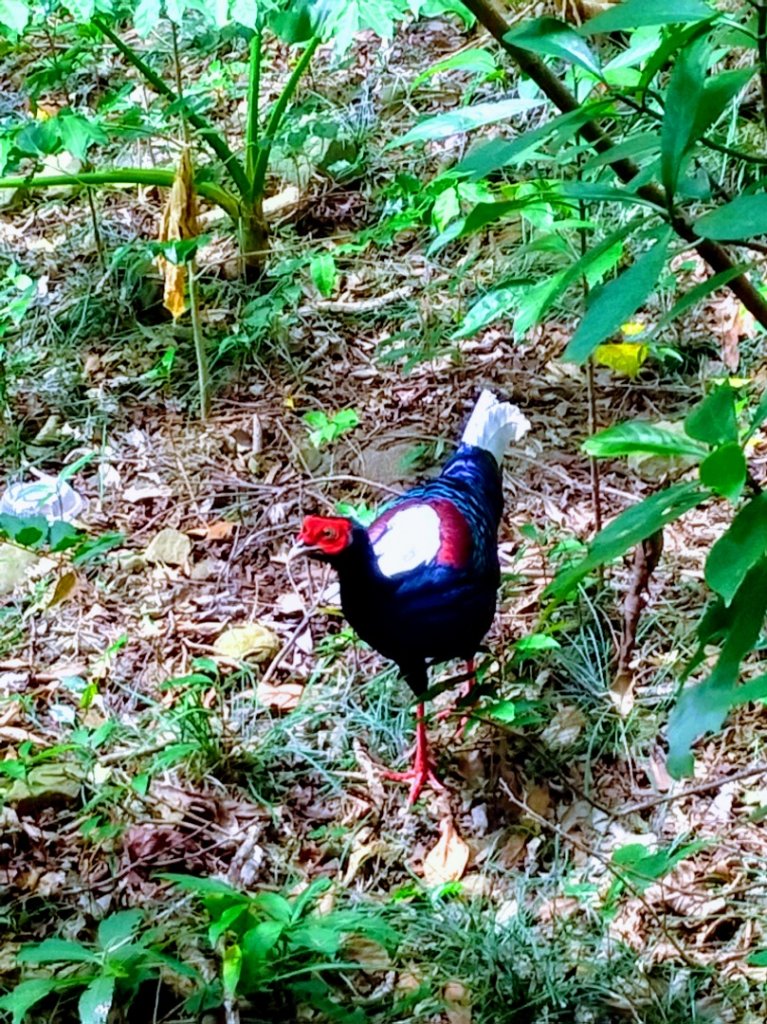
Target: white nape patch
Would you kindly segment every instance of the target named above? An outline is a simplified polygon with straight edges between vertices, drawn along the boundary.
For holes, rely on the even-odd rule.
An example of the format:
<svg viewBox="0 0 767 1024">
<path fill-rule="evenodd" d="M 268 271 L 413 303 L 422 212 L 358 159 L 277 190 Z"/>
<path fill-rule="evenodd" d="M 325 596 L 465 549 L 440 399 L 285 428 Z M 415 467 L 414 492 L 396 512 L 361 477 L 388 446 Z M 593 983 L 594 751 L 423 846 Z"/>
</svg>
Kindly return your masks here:
<svg viewBox="0 0 767 1024">
<path fill-rule="evenodd" d="M 373 550 L 379 570 L 384 576 L 391 577 L 429 563 L 435 559 L 440 547 L 440 520 L 437 511 L 427 504 L 417 504 L 395 512 L 388 521 L 384 533 L 373 543 Z"/>
<path fill-rule="evenodd" d="M 513 441 L 519 441 L 530 428 L 530 423 L 517 407 L 507 402 L 500 402 L 489 390 L 483 390 L 478 399 L 462 436 L 463 443 L 479 447 L 491 452 L 500 466 L 507 446 Z"/>
</svg>

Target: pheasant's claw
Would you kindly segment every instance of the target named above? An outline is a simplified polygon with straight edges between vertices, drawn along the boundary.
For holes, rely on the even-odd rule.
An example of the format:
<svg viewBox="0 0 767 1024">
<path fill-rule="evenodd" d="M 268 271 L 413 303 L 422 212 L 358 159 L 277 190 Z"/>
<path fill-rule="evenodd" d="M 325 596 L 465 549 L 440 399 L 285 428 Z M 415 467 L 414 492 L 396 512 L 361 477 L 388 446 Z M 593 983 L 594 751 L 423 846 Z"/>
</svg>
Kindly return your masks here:
<svg viewBox="0 0 767 1024">
<path fill-rule="evenodd" d="M 418 798 L 424 786 L 428 784 L 437 791 L 444 791 L 445 787 L 435 774 L 431 764 L 421 765 L 416 764 L 410 769 L 404 772 L 386 771 L 382 773 L 384 779 L 400 782 L 412 782 L 408 798 L 408 806 L 414 804 Z"/>
</svg>

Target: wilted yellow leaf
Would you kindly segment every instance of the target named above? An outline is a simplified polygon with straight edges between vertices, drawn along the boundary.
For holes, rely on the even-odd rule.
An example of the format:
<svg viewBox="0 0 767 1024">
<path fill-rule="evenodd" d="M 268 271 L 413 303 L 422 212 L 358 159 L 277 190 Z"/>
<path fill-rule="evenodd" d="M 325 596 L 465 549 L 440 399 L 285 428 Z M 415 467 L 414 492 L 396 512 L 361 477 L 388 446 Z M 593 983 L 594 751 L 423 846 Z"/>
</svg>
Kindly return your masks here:
<svg viewBox="0 0 767 1024">
<path fill-rule="evenodd" d="M 158 240 L 162 242 L 193 238 L 199 233 L 197 201 L 194 185 L 194 173 L 190 152 L 187 146 L 183 151 L 163 215 Z M 186 269 L 183 264 L 173 264 L 160 255 L 156 260 L 164 279 L 164 306 L 176 319 L 185 311 L 185 291 Z"/>
<path fill-rule="evenodd" d="M 303 693 L 304 688 L 301 684 L 293 683 L 283 684 L 279 686 L 266 682 L 258 684 L 256 691 L 258 701 L 264 705 L 280 711 L 291 711 L 297 706 Z"/>
<path fill-rule="evenodd" d="M 456 831 L 452 818 L 444 818 L 440 824 L 440 838 L 436 845 L 425 857 L 423 865 L 423 879 L 429 885 L 440 885 L 447 882 L 459 880 L 463 875 L 467 866 L 470 852 L 468 846 Z"/>
<path fill-rule="evenodd" d="M 233 660 L 243 660 L 248 656 L 252 656 L 258 661 L 267 658 L 275 653 L 279 648 L 279 640 L 277 636 L 271 629 L 258 623 L 247 623 L 229 628 L 218 637 L 214 644 L 214 651 L 217 655 Z"/>
<path fill-rule="evenodd" d="M 621 343 L 611 343 L 598 346 L 594 354 L 595 363 L 610 368 L 620 375 L 632 378 L 636 376 L 649 354 L 649 348 L 646 344 L 634 342 L 625 342 Z"/>
<path fill-rule="evenodd" d="M 634 337 L 643 333 L 646 329 L 645 323 L 637 322 L 627 322 L 621 325 L 621 332 L 626 337 Z"/>
<path fill-rule="evenodd" d="M 234 531 L 236 525 L 233 521 L 217 520 L 204 526 L 189 529 L 188 533 L 193 536 L 208 541 L 214 541 L 228 539 Z"/>
<path fill-rule="evenodd" d="M 185 533 L 172 528 L 164 528 L 154 537 L 145 550 L 144 557 L 148 562 L 179 566 L 185 565 L 191 553 L 191 541 Z"/>
<path fill-rule="evenodd" d="M 76 590 L 78 583 L 78 578 L 76 572 L 70 570 L 62 574 L 57 581 L 47 604 L 47 608 L 52 608 L 68 599 Z"/>
</svg>

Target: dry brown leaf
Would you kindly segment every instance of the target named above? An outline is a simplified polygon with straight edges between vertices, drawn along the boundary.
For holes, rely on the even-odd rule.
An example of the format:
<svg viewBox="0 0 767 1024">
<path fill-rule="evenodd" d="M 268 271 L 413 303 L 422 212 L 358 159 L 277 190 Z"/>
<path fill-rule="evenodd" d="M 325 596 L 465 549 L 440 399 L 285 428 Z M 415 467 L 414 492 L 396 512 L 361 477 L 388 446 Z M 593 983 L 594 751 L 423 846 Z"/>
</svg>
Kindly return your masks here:
<svg viewBox="0 0 767 1024">
<path fill-rule="evenodd" d="M 573 705 L 559 705 L 557 711 L 541 735 L 542 741 L 550 747 L 563 748 L 571 746 L 578 737 L 585 724 L 585 718 L 579 709 Z"/>
<path fill-rule="evenodd" d="M 187 564 L 191 551 L 191 541 L 186 534 L 172 528 L 164 528 L 157 533 L 145 550 L 144 557 L 149 562 L 177 566 L 182 566 Z"/>
<path fill-rule="evenodd" d="M 459 880 L 465 872 L 469 859 L 470 852 L 468 846 L 456 830 L 452 818 L 444 818 L 440 824 L 440 839 L 424 860 L 422 870 L 424 881 L 431 886 L 441 885 L 447 882 Z"/>
<path fill-rule="evenodd" d="M 232 534 L 236 526 L 234 522 L 223 520 L 219 520 L 200 527 L 191 528 L 186 532 L 190 535 L 205 541 L 214 541 L 228 539 Z"/>
<path fill-rule="evenodd" d="M 258 701 L 264 705 L 280 711 L 291 711 L 297 706 L 303 693 L 304 688 L 301 684 L 289 683 L 277 686 L 267 682 L 258 684 L 256 691 Z"/>
<path fill-rule="evenodd" d="M 163 215 L 158 240 L 161 242 L 194 238 L 199 232 L 197 202 L 194 186 L 194 174 L 190 151 L 187 146 L 183 151 Z M 176 319 L 185 311 L 185 289 L 186 267 L 182 264 L 173 264 L 161 256 L 157 258 L 157 264 L 164 278 L 164 306 Z"/>
<path fill-rule="evenodd" d="M 502 867 L 510 869 L 518 865 L 522 860 L 524 856 L 528 839 L 528 835 L 518 834 L 513 834 L 509 838 L 500 852 L 499 857 L 499 862 Z"/>
<path fill-rule="evenodd" d="M 260 623 L 255 622 L 232 626 L 217 638 L 213 646 L 214 653 L 221 657 L 240 661 L 251 655 L 257 662 L 263 660 L 274 654 L 279 648 L 279 639 L 273 631 Z"/>
<path fill-rule="evenodd" d="M 69 570 L 61 575 L 57 581 L 47 604 L 48 609 L 64 602 L 75 593 L 78 585 L 78 577 L 76 572 Z"/>
<path fill-rule="evenodd" d="M 443 994 L 446 1015 L 450 1024 L 472 1024 L 472 1017 L 469 990 L 459 981 L 450 981 L 444 987 Z"/>
</svg>

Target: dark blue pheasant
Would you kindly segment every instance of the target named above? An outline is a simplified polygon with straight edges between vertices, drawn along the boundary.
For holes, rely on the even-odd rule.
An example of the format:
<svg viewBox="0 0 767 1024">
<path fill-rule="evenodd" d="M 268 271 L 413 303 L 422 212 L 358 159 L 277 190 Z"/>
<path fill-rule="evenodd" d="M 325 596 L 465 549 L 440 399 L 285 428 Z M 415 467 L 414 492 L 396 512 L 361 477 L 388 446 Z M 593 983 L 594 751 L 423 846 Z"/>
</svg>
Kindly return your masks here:
<svg viewBox="0 0 767 1024">
<path fill-rule="evenodd" d="M 497 550 L 497 533 L 503 507 L 500 461 L 509 442 L 521 438 L 530 424 L 514 405 L 499 402 L 486 390 L 475 405 L 458 450 L 435 480 L 414 488 L 394 500 L 367 529 L 343 517 L 308 516 L 298 537 L 299 549 L 313 557 L 330 563 L 338 572 L 343 612 L 360 637 L 393 662 L 419 698 L 428 688 L 427 663 L 459 658 L 466 660 L 469 674 L 467 693 L 473 682 L 473 658 L 494 617 L 500 574 Z M 409 802 L 415 802 L 425 782 L 439 786 L 429 758 L 422 702 L 417 708 L 416 754 L 413 768 L 403 773 L 386 773 L 389 778 L 412 781 Z"/>
</svg>

